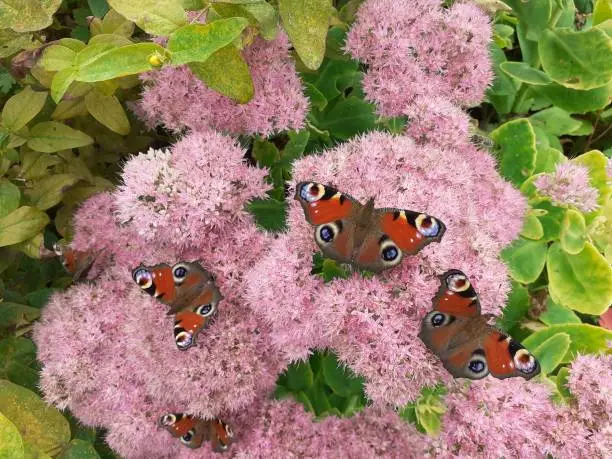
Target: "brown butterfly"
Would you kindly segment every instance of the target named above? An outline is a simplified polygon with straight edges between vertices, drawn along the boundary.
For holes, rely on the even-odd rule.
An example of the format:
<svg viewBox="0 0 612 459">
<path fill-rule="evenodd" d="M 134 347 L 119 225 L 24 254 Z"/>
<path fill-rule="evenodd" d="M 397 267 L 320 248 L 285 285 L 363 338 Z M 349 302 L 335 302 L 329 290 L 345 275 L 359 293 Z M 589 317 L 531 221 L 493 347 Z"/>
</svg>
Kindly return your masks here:
<svg viewBox="0 0 612 459">
<path fill-rule="evenodd" d="M 488 323 L 493 316 L 489 314 L 481 315 L 480 306 L 477 294 L 464 273 L 458 270 L 450 270 L 441 276 L 441 286 L 433 301 L 434 309 L 423 318 L 419 336 L 428 348 L 440 358 L 445 368 L 456 378 L 461 377 L 472 379 L 482 379 L 490 373 L 495 377 L 501 379 L 519 376 L 529 380 L 540 372 L 540 365 L 534 356 L 520 344 Z"/>
<path fill-rule="evenodd" d="M 168 314 L 175 314 L 174 336 L 177 347 L 181 350 L 186 350 L 193 346 L 197 335 L 211 320 L 216 313 L 218 304 L 223 298 L 215 284 L 213 276 L 197 262 L 180 262 L 172 266 L 165 264 L 160 264 L 150 267 L 142 265 L 133 270 L 132 275 L 135 282 L 145 291 L 170 307 Z"/>
<path fill-rule="evenodd" d="M 160 425 L 171 433 L 175 437 L 179 438 L 182 443 L 188 447 L 194 449 L 200 447 L 204 441 L 211 441 L 213 450 L 217 452 L 223 452 L 228 450 L 234 436 L 233 432 L 229 425 L 218 419 L 204 420 L 188 415 L 180 413 L 170 413 L 160 418 Z"/>
<path fill-rule="evenodd" d="M 72 275 L 74 282 L 86 277 L 94 262 L 96 257 L 93 252 L 85 251 L 77 251 L 66 245 L 59 243 L 55 243 L 53 246 L 53 251 L 59 259 L 66 271 Z"/>
<path fill-rule="evenodd" d="M 366 270 L 378 272 L 398 265 L 405 254 L 414 255 L 431 242 L 439 242 L 445 231 L 445 225 L 438 219 L 422 213 L 392 208 L 375 208 L 373 197 L 364 205 L 348 195 L 342 193 L 332 187 L 313 182 L 300 182 L 296 188 L 295 199 L 301 203 L 307 221 L 315 227 L 315 240 L 325 256 L 342 263 L 349 263 Z"/>
</svg>

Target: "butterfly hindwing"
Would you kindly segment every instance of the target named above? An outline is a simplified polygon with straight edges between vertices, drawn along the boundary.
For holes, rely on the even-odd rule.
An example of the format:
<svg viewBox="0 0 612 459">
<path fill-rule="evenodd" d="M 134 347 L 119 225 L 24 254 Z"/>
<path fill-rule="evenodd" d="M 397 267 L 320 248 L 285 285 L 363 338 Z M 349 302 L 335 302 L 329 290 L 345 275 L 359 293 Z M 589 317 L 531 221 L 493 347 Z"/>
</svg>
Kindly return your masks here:
<svg viewBox="0 0 612 459">
<path fill-rule="evenodd" d="M 434 309 L 423 318 L 419 335 L 426 346 L 440 358 L 445 368 L 455 377 L 463 377 L 471 379 L 482 379 L 490 373 L 495 377 L 501 379 L 518 375 L 528 380 L 540 372 L 540 367 L 535 357 L 516 341 L 502 333 L 487 322 L 490 316 L 480 315 L 480 306 L 476 292 L 463 272 L 452 269 L 441 276 L 441 286 L 433 301 Z"/>
<path fill-rule="evenodd" d="M 228 450 L 233 440 L 234 435 L 232 430 L 229 425 L 218 419 L 209 420 L 209 438 L 211 442 L 213 451 L 218 452 L 224 452 Z"/>
<path fill-rule="evenodd" d="M 190 448 L 195 449 L 200 447 L 204 441 L 210 440 L 213 450 L 217 452 L 223 452 L 228 450 L 233 438 L 233 433 L 229 425 L 220 420 L 215 418 L 211 420 L 203 420 L 193 416 L 181 413 L 170 413 L 161 417 L 159 422 L 160 426 L 170 432 L 173 437 L 180 439 L 181 443 Z"/>
<path fill-rule="evenodd" d="M 96 258 L 94 252 L 84 251 L 77 251 L 66 245 L 57 243 L 52 247 L 55 254 L 59 257 L 60 261 L 67 272 L 72 275 L 74 282 L 86 277 Z"/>
</svg>

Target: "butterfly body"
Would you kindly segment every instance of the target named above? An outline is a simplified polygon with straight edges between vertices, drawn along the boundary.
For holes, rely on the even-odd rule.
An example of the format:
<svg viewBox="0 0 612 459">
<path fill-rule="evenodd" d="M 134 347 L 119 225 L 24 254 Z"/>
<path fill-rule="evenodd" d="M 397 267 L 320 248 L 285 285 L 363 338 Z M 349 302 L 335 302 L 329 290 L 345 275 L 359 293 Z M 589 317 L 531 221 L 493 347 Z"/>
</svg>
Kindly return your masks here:
<svg viewBox="0 0 612 459">
<path fill-rule="evenodd" d="M 315 241 L 325 256 L 342 263 L 348 263 L 368 271 L 378 272 L 398 265 L 405 254 L 411 255 L 416 253 L 429 243 L 440 241 L 445 231 L 445 225 L 436 218 L 414 211 L 391 208 L 375 208 L 373 197 L 363 204 L 348 195 L 340 192 L 334 188 L 313 182 L 300 182 L 296 188 L 295 199 L 301 203 L 306 219 L 315 229 Z"/>
<path fill-rule="evenodd" d="M 210 324 L 217 311 L 217 307 L 222 297 L 214 282 L 214 277 L 197 262 L 180 262 L 172 266 L 165 264 L 160 264 L 150 267 L 142 265 L 133 270 L 132 275 L 133 279 L 144 291 L 170 307 L 168 314 L 175 314 L 174 336 L 177 347 L 181 350 L 186 350 L 193 346 L 197 335 L 206 325 Z"/>
<path fill-rule="evenodd" d="M 494 316 L 480 313 L 480 305 L 476 292 L 465 275 L 461 271 L 451 270 L 441 276 L 442 284 L 433 301 L 434 309 L 423 318 L 419 335 L 426 346 L 440 358 L 445 368 L 455 377 L 463 377 L 471 379 L 482 379 L 490 373 L 495 377 L 501 379 L 518 376 L 529 380 L 540 372 L 540 367 L 535 357 L 520 344 L 488 323 Z"/>
<path fill-rule="evenodd" d="M 229 425 L 216 418 L 209 420 L 203 420 L 190 415 L 179 413 L 170 413 L 160 418 L 160 426 L 169 431 L 174 437 L 179 438 L 182 443 L 188 447 L 194 449 L 199 448 L 204 441 L 210 441 L 215 452 L 223 452 L 228 450 L 233 439 L 234 435 Z"/>
</svg>

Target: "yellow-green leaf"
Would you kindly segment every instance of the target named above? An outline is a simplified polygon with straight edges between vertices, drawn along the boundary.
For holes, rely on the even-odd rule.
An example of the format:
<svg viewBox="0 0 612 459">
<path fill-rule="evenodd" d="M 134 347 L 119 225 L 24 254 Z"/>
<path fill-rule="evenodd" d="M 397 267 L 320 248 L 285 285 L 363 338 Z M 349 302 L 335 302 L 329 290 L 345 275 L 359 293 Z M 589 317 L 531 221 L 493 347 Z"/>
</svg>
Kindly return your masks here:
<svg viewBox="0 0 612 459">
<path fill-rule="evenodd" d="M 246 18 L 236 17 L 235 18 L 221 19 L 205 24 L 190 24 L 179 29 L 170 36 L 167 47 L 171 53 L 171 60 L 173 65 L 179 65 L 194 61 L 203 62 L 207 60 L 211 55 L 220 49 L 228 45 L 238 38 L 244 29 L 248 26 L 249 22 Z"/>
<path fill-rule="evenodd" d="M 562 362 L 570 346 L 571 340 L 569 334 L 563 332 L 559 332 L 549 338 L 532 350 L 533 355 L 536 357 L 541 367 L 542 374 L 549 374 Z"/>
<path fill-rule="evenodd" d="M 123 135 L 127 135 L 130 131 L 130 124 L 122 105 L 115 96 L 105 96 L 96 90 L 92 90 L 85 97 L 85 105 L 90 114 L 98 121 L 114 132 Z"/>
<path fill-rule="evenodd" d="M 0 178 L 0 218 L 4 217 L 12 212 L 18 208 L 20 202 L 21 194 L 19 188 L 8 180 L 4 178 Z"/>
<path fill-rule="evenodd" d="M 30 133 L 30 138 L 28 141 L 28 146 L 35 151 L 45 152 L 49 153 L 71 148 L 81 147 L 93 143 L 93 139 L 86 134 L 61 123 L 52 121 L 48 121 L 37 124 L 33 127 Z"/>
<path fill-rule="evenodd" d="M 536 241 L 520 238 L 502 251 L 502 257 L 508 266 L 510 276 L 515 280 L 522 283 L 530 283 L 536 281 L 543 269 L 546 261 L 547 244 L 543 241 Z"/>
<path fill-rule="evenodd" d="M 24 456 L 24 447 L 22 438 L 16 426 L 6 417 L 0 412 L 0 457 L 10 459 L 22 459 Z"/>
<path fill-rule="evenodd" d="M 46 71 L 59 71 L 71 66 L 77 53 L 68 47 L 60 45 L 53 45 L 46 48 L 41 59 L 40 64 Z"/>
<path fill-rule="evenodd" d="M 47 98 L 47 92 L 34 91 L 28 86 L 6 101 L 2 113 L 2 125 L 13 132 L 19 131 L 41 111 Z"/>
<path fill-rule="evenodd" d="M 229 45 L 216 52 L 204 62 L 193 62 L 188 64 L 191 71 L 209 87 L 233 99 L 242 104 L 249 102 L 254 95 L 254 89 L 252 80 L 247 63 L 242 57 L 239 51 L 233 45 Z"/>
<path fill-rule="evenodd" d="M 22 436 L 23 440 L 44 452 L 50 454 L 57 452 L 70 441 L 70 427 L 68 422 L 58 410 L 44 402 L 39 396 L 29 390 L 5 380 L 0 380 L 0 410 L 18 429 Z"/>
<path fill-rule="evenodd" d="M 29 257 L 35 259 L 39 259 L 41 256 L 41 250 L 44 246 L 44 237 L 42 232 L 32 238 L 17 244 L 13 245 L 12 248 L 21 251 Z"/>
<path fill-rule="evenodd" d="M 606 169 L 608 162 L 608 158 L 601 152 L 597 150 L 591 150 L 571 160 L 573 162 L 585 166 L 589 169 L 589 177 L 591 185 L 599 191 L 598 203 L 603 206 L 608 200 L 612 191 L 611 183 L 607 174 Z"/>
<path fill-rule="evenodd" d="M 52 24 L 52 16 L 60 6 L 62 0 L 0 0 L 0 29 L 9 28 L 18 32 L 25 32 L 41 30 Z"/>
<path fill-rule="evenodd" d="M 69 444 L 67 448 L 56 458 L 59 459 L 99 459 L 100 457 L 95 449 L 92 444 L 86 441 L 79 439 L 73 439 Z"/>
<path fill-rule="evenodd" d="M 87 109 L 83 98 L 78 98 L 76 99 L 61 100 L 57 105 L 50 117 L 54 120 L 64 120 L 87 114 Z"/>
<path fill-rule="evenodd" d="M 538 240 L 542 238 L 544 234 L 543 226 L 539 220 L 535 215 L 529 214 L 526 217 L 520 234 L 524 237 L 530 239 L 534 240 Z"/>
<path fill-rule="evenodd" d="M 547 268 L 549 283 L 549 291 L 554 301 L 580 312 L 596 315 L 603 313 L 612 302 L 612 267 L 593 245 L 587 242 L 580 253 L 573 255 L 568 253 L 563 250 L 560 243 L 555 243 L 548 249 Z"/>
<path fill-rule="evenodd" d="M 109 5 L 120 14 L 131 21 L 135 23 L 143 30 L 153 35 L 163 36 L 167 36 L 186 23 L 186 13 L 178 1 L 172 0 L 107 0 Z"/>
<path fill-rule="evenodd" d="M 22 206 L 4 217 L 0 219 L 0 247 L 12 245 L 26 240 L 33 237 L 45 227 L 49 222 L 49 218 L 46 213 L 34 207 Z"/>
<path fill-rule="evenodd" d="M 51 97 L 57 105 L 61 100 L 68 89 L 74 81 L 77 73 L 75 68 L 70 67 L 59 71 L 55 74 L 52 80 L 50 89 Z"/>
<path fill-rule="evenodd" d="M 16 32 L 10 29 L 0 29 L 0 58 L 4 58 L 10 56 L 23 49 L 28 49 L 33 46 L 31 33 L 22 33 Z"/>
<path fill-rule="evenodd" d="M 586 225 L 584 217 L 580 212 L 570 209 L 566 213 L 561 228 L 560 241 L 562 249 L 566 252 L 574 255 L 579 253 L 583 250 L 586 239 Z"/>
<path fill-rule="evenodd" d="M 93 82 L 107 80 L 119 77 L 140 73 L 154 69 L 149 62 L 149 56 L 156 53 L 163 54 L 165 49 L 156 43 L 148 43 L 144 42 L 120 47 L 115 47 L 110 44 L 100 44 L 92 45 L 93 50 L 86 48 L 78 54 L 76 63 L 77 69 L 76 81 Z M 81 53 L 87 53 L 84 57 Z"/>
<path fill-rule="evenodd" d="M 135 23 L 127 19 L 116 11 L 112 9 L 110 9 L 101 22 L 101 33 L 106 34 L 113 34 L 122 36 L 128 38 L 134 33 Z"/>
<path fill-rule="evenodd" d="M 595 26 L 606 21 L 607 20 L 612 19 L 612 0 L 597 0 L 594 6 L 593 13 L 593 26 Z"/>
<path fill-rule="evenodd" d="M 307 68 L 315 70 L 320 66 L 324 58 L 327 34 L 333 9 L 330 0 L 279 0 L 279 12 L 285 29 L 300 58 Z"/>
<path fill-rule="evenodd" d="M 29 190 L 27 194 L 33 205 L 42 210 L 46 210 L 54 206 L 60 202 L 62 198 L 63 192 L 80 180 L 80 178 L 72 174 L 56 174 L 45 177 L 35 183 L 31 190 Z"/>
</svg>

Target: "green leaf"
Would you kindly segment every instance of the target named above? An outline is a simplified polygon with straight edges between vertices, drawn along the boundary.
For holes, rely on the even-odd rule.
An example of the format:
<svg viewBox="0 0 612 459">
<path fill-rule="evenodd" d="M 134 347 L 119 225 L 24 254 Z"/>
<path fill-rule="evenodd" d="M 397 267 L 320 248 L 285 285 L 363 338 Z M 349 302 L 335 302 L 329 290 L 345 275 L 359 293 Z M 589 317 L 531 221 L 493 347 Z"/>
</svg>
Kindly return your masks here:
<svg viewBox="0 0 612 459">
<path fill-rule="evenodd" d="M 71 66 L 77 53 L 68 47 L 60 45 L 53 45 L 46 48 L 41 59 L 40 64 L 46 71 L 59 71 Z"/>
<path fill-rule="evenodd" d="M 541 223 L 537 217 L 531 213 L 526 216 L 520 235 L 528 239 L 537 240 L 541 239 L 544 234 L 544 231 Z"/>
<path fill-rule="evenodd" d="M 109 10 L 108 4 L 106 0 L 87 0 L 87 3 L 93 15 L 100 18 L 104 16 Z"/>
<path fill-rule="evenodd" d="M 103 81 L 153 70 L 155 67 L 149 63 L 149 57 L 156 54 L 164 55 L 164 48 L 157 44 L 144 42 L 120 47 L 117 48 L 109 44 L 100 44 L 89 46 L 77 54 L 76 61 L 77 71 L 76 80 L 86 82 Z"/>
<path fill-rule="evenodd" d="M 80 439 L 73 439 L 57 458 L 58 459 L 98 459 L 101 458 L 91 443 Z"/>
<path fill-rule="evenodd" d="M 4 29 L 9 28 L 18 32 L 26 32 L 44 29 L 52 24 L 52 16 L 60 6 L 62 0 L 0 0 L 0 29 Z"/>
<path fill-rule="evenodd" d="M 539 320 L 548 326 L 552 325 L 576 323 L 578 324 L 582 323 L 579 317 L 570 309 L 556 303 L 549 297 L 547 299 L 546 308 L 539 316 Z"/>
<path fill-rule="evenodd" d="M 70 441 L 70 429 L 69 424 L 59 411 L 46 403 L 31 391 L 16 385 L 8 381 L 0 381 L 0 411 L 13 422 L 20 432 L 24 441 L 48 454 L 56 453 Z"/>
<path fill-rule="evenodd" d="M 116 11 L 112 9 L 110 9 L 101 22 L 101 28 L 100 33 L 105 34 L 110 34 L 119 35 L 128 39 L 134 33 L 135 23 L 127 19 Z"/>
<path fill-rule="evenodd" d="M 517 119 L 508 122 L 500 126 L 492 132 L 490 136 L 501 148 L 500 173 L 518 187 L 532 174 L 535 167 L 536 149 L 536 139 L 534 131 L 528 119 Z"/>
<path fill-rule="evenodd" d="M 376 118 L 374 106 L 360 98 L 352 96 L 346 99 L 338 101 L 330 110 L 325 112 L 318 120 L 317 127 L 322 130 L 328 130 L 336 138 L 342 140 L 346 140 L 354 136 L 375 129 Z"/>
<path fill-rule="evenodd" d="M 608 160 L 602 152 L 595 150 L 586 152 L 571 160 L 573 162 L 587 167 L 589 171 L 590 184 L 599 191 L 598 203 L 603 206 L 607 203 L 609 197 L 612 191 L 606 169 L 608 162 Z"/>
<path fill-rule="evenodd" d="M 6 102 L 2 111 L 2 125 L 11 131 L 16 132 L 23 128 L 30 121 L 41 111 L 47 98 L 47 93 L 43 92 L 33 91 L 29 85 L 17 94 L 13 96 Z"/>
<path fill-rule="evenodd" d="M 279 12 L 285 29 L 300 58 L 307 68 L 314 70 L 318 69 L 323 60 L 325 52 L 326 38 L 330 22 L 330 18 L 333 11 L 330 0 L 279 0 Z"/>
<path fill-rule="evenodd" d="M 526 32 L 526 38 L 530 40 L 538 40 L 541 36 L 543 32 L 548 26 L 551 15 L 552 5 L 550 0 L 534 0 L 530 1 L 518 0 L 504 0 L 504 2 L 512 8 L 514 13 L 519 17 L 521 25 L 525 26 Z"/>
<path fill-rule="evenodd" d="M 567 161 L 567 159 L 562 152 L 554 148 L 550 147 L 543 147 L 537 149 L 537 153 L 535 166 L 533 174 L 546 173 L 554 172 L 556 170 L 556 166 L 561 163 Z"/>
<path fill-rule="evenodd" d="M 507 304 L 504 308 L 502 317 L 498 322 L 499 327 L 506 331 L 510 330 L 516 326 L 526 316 L 530 306 L 529 294 L 526 288 L 517 282 L 512 280 L 512 289 L 509 295 Z"/>
<path fill-rule="evenodd" d="M 540 202 L 534 204 L 532 207 L 537 210 L 541 210 L 546 212 L 546 214 L 538 217 L 542 225 L 544 232 L 542 239 L 543 241 L 548 242 L 559 239 L 562 223 L 565 216 L 566 209 L 560 208 L 553 205 L 548 199 L 545 199 Z"/>
<path fill-rule="evenodd" d="M 323 260 L 321 275 L 326 283 L 331 281 L 337 278 L 347 279 L 350 275 L 350 271 L 346 269 L 341 265 L 334 260 L 327 258 Z"/>
<path fill-rule="evenodd" d="M 6 216 L 18 208 L 19 206 L 21 195 L 19 188 L 8 180 L 0 177 L 0 219 Z"/>
<path fill-rule="evenodd" d="M 349 397 L 361 394 L 363 389 L 364 379 L 360 377 L 356 377 L 350 370 L 343 368 L 334 355 L 330 354 L 324 354 L 322 361 L 322 369 L 326 384 L 337 394 L 344 397 Z"/>
<path fill-rule="evenodd" d="M 531 116 L 529 119 L 534 126 L 538 125 L 547 131 L 555 135 L 559 136 L 571 133 L 580 127 L 581 125 L 580 121 L 573 118 L 569 115 L 569 113 L 557 107 L 552 107 L 541 111 Z"/>
<path fill-rule="evenodd" d="M 185 11 L 180 4 L 180 3 L 174 0 L 107 0 L 110 6 L 120 14 L 131 21 L 135 23 L 142 29 L 150 34 L 160 36 L 167 36 L 185 24 L 187 20 Z"/>
<path fill-rule="evenodd" d="M 210 88 L 224 95 L 233 99 L 239 103 L 244 104 L 250 101 L 254 94 L 254 88 L 253 83 L 248 66 L 241 53 L 231 44 L 213 53 L 205 62 L 190 62 L 188 65 L 191 71 Z"/>
<path fill-rule="evenodd" d="M 46 213 L 34 207 L 22 206 L 4 217 L 0 219 L 0 247 L 12 245 L 26 240 L 34 236 L 44 228 L 49 222 L 49 218 Z"/>
<path fill-rule="evenodd" d="M 242 4 L 233 4 L 227 2 L 211 4 L 211 8 L 221 17 L 225 18 L 236 17 L 245 17 L 249 19 L 251 24 L 259 28 L 262 36 L 265 40 L 272 40 L 276 37 L 278 29 L 278 14 L 275 8 L 264 0 L 258 0 L 253 2 Z"/>
<path fill-rule="evenodd" d="M 283 231 L 286 227 L 286 203 L 284 202 L 273 199 L 252 199 L 246 206 L 248 212 L 253 215 L 258 226 L 259 226 L 265 230 L 274 232 Z"/>
<path fill-rule="evenodd" d="M 549 76 L 545 73 L 530 66 L 523 62 L 505 62 L 499 65 L 500 67 L 505 73 L 519 81 L 534 85 L 546 85 L 552 82 Z"/>
<path fill-rule="evenodd" d="M 593 26 L 595 26 L 606 21 L 607 20 L 612 19 L 612 2 L 609 0 L 597 0 L 594 6 L 593 13 Z"/>
<path fill-rule="evenodd" d="M 534 241 L 520 238 L 502 251 L 502 258 L 508 265 L 510 276 L 516 281 L 527 284 L 533 282 L 538 278 L 542 271 L 546 262 L 547 244 L 542 241 Z"/>
<path fill-rule="evenodd" d="M 130 124 L 123 107 L 116 96 L 106 96 L 96 90 L 92 90 L 84 97 L 85 105 L 89 113 L 99 122 L 111 130 L 121 135 L 128 135 L 130 132 Z"/>
<path fill-rule="evenodd" d="M 26 48 L 30 48 L 32 45 L 32 33 L 21 33 L 8 29 L 0 29 L 0 58 L 8 57 Z"/>
<path fill-rule="evenodd" d="M 571 341 L 570 337 L 567 333 L 559 332 L 547 339 L 531 351 L 539 362 L 543 374 L 548 374 L 553 372 L 554 370 L 562 361 L 569 349 Z"/>
<path fill-rule="evenodd" d="M 316 73 L 303 73 L 302 78 L 313 86 L 324 98 L 325 102 L 320 109 L 325 108 L 327 101 L 331 101 L 341 94 L 350 87 L 355 85 L 355 82 L 360 82 L 362 74 L 359 71 L 357 62 L 353 61 L 342 61 L 326 59 Z"/>
<path fill-rule="evenodd" d="M 612 332 L 601 327 L 585 324 L 567 324 L 563 325 L 554 325 L 535 332 L 525 339 L 522 344 L 529 349 L 535 349 L 551 337 L 559 333 L 564 333 L 570 336 L 571 341 L 570 346 L 561 363 L 571 362 L 578 354 L 597 354 L 603 351 L 609 352 L 606 342 L 612 339 Z"/>
<path fill-rule="evenodd" d="M 557 389 L 561 395 L 562 395 L 566 402 L 568 402 L 573 398 L 568 387 L 569 371 L 568 367 L 563 367 L 558 370 L 556 381 Z"/>
<path fill-rule="evenodd" d="M 534 87 L 534 91 L 539 95 L 544 97 L 557 107 L 570 113 L 586 113 L 598 110 L 608 105 L 610 92 L 608 87 L 604 86 L 588 90 L 581 90 L 569 88 L 552 82 L 550 85 Z"/>
<path fill-rule="evenodd" d="M 6 417 L 0 412 L 0 457 L 9 459 L 13 458 L 16 459 L 20 459 L 24 457 L 24 447 L 22 438 L 16 426 Z"/>
<path fill-rule="evenodd" d="M 41 210 L 46 210 L 56 205 L 61 201 L 64 191 L 78 182 L 81 178 L 69 173 L 64 173 L 47 176 L 36 182 L 34 187 L 26 193 L 31 203 Z"/>
<path fill-rule="evenodd" d="M 204 62 L 214 53 L 230 44 L 241 35 L 242 31 L 248 26 L 248 19 L 238 17 L 237 18 L 221 19 L 205 24 L 192 24 L 182 27 L 176 31 L 170 36 L 167 47 L 171 53 L 171 59 L 172 65 L 179 65 L 195 61 Z"/>
<path fill-rule="evenodd" d="M 573 136 L 583 136 L 590 135 L 594 130 L 594 126 L 591 121 L 587 120 L 580 120 L 580 125 L 577 129 L 573 130 L 570 134 Z"/>
<path fill-rule="evenodd" d="M 561 244 L 555 243 L 549 248 L 547 260 L 547 269 L 549 281 L 549 291 L 554 301 L 560 303 L 577 311 L 589 314 L 598 315 L 606 311 L 608 307 L 612 302 L 612 267 L 593 245 L 587 242 L 580 253 L 573 255 L 562 250 Z"/>
<path fill-rule="evenodd" d="M 264 139 L 256 139 L 253 145 L 253 156 L 256 160 L 259 166 L 270 167 L 279 157 L 279 151 L 277 147 L 272 143 Z"/>
<path fill-rule="evenodd" d="M 37 390 L 38 379 L 38 371 L 29 366 L 36 360 L 36 349 L 33 342 L 29 339 L 21 337 L 8 337 L 0 342 L 0 379 L 7 379 L 14 383 L 28 388 L 31 390 Z M 6 321 L 3 320 L 0 328 L 5 328 L 13 326 L 17 323 L 28 322 L 38 317 L 37 313 L 31 309 L 22 310 L 10 306 L 4 314 L 0 314 Z M 10 310 L 12 310 L 13 316 L 9 315 Z"/>
<path fill-rule="evenodd" d="M 300 361 L 301 362 L 290 364 L 286 371 L 287 381 L 287 387 L 295 392 L 309 389 L 313 384 L 313 374 L 310 366 L 308 362 Z"/>
<path fill-rule="evenodd" d="M 575 255 L 579 253 L 583 250 L 586 240 L 586 225 L 584 217 L 580 212 L 570 209 L 568 209 L 566 213 L 561 227 L 560 242 L 562 249 L 569 254 Z"/>
<path fill-rule="evenodd" d="M 16 328 L 29 324 L 40 317 L 40 310 L 26 305 L 6 301 L 0 302 L 0 330 L 4 330 Z"/>
<path fill-rule="evenodd" d="M 612 77 L 612 66 L 610 66 L 610 56 L 612 52 L 612 38 L 602 31 L 596 28 L 592 28 L 587 30 L 576 32 L 570 29 L 545 30 L 539 43 L 539 49 L 543 68 L 553 80 L 562 85 L 570 88 L 586 90 L 606 85 Z"/>
<path fill-rule="evenodd" d="M 69 48 L 70 49 L 76 53 L 77 53 L 86 47 L 85 43 L 79 40 L 71 38 L 63 38 L 57 41 L 58 45 Z"/>
<path fill-rule="evenodd" d="M 71 85 L 75 80 L 77 74 L 77 70 L 71 67 L 58 71 L 53 77 L 51 84 L 50 93 L 53 100 L 56 104 L 59 104 L 64 95 Z"/>
<path fill-rule="evenodd" d="M 77 148 L 93 143 L 93 139 L 83 132 L 74 129 L 62 123 L 52 121 L 48 121 L 37 124 L 30 130 L 30 137 L 27 144 L 30 148 L 36 151 L 49 153 L 71 148 Z"/>
</svg>

